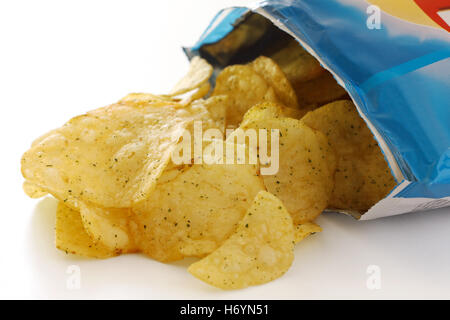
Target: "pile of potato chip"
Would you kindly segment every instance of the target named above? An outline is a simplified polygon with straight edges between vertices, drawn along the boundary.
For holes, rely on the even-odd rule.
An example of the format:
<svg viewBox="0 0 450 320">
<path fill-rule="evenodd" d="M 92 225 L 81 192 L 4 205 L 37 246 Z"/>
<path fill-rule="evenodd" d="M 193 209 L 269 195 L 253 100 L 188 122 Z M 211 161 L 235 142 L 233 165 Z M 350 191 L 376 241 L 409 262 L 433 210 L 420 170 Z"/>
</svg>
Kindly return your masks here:
<svg viewBox="0 0 450 320">
<path fill-rule="evenodd" d="M 187 75 L 166 95 L 139 93 L 130 94 L 118 102 L 71 119 L 61 127 L 37 139 L 22 157 L 22 172 L 25 179 L 24 190 L 32 199 L 50 194 L 59 200 L 56 216 L 56 246 L 63 251 L 88 257 L 105 258 L 124 253 L 141 252 L 159 261 L 168 262 L 190 257 L 202 258 L 189 267 L 189 273 L 218 288 L 235 289 L 265 283 L 279 277 L 289 269 L 294 257 L 294 245 L 309 235 L 322 230 L 314 221 L 326 208 L 364 212 L 381 199 L 396 185 L 375 139 L 344 91 L 320 64 L 293 40 L 288 46 L 268 57 L 262 56 L 245 65 L 232 65 L 220 72 L 212 89 L 210 81 L 214 68 L 198 56 L 193 58 Z M 273 175 L 261 175 L 260 170 L 269 164 L 264 162 L 239 164 L 233 159 L 225 164 L 196 163 L 177 165 L 170 159 L 183 139 L 183 133 L 194 131 L 194 121 L 202 121 L 203 127 L 217 129 L 221 136 L 220 146 L 248 150 L 248 146 L 225 134 L 228 129 L 266 129 L 273 134 L 279 134 L 279 171 Z"/>
</svg>

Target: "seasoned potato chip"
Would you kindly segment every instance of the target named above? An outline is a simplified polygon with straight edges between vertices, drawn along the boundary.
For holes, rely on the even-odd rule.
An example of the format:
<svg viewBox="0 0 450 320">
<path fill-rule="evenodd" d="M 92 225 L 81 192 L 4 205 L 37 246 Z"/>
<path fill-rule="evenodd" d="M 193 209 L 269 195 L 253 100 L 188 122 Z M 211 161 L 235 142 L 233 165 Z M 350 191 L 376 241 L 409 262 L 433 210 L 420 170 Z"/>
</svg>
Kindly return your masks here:
<svg viewBox="0 0 450 320">
<path fill-rule="evenodd" d="M 277 97 L 284 106 L 291 108 L 298 108 L 298 104 L 296 94 L 293 89 L 289 81 L 286 76 L 277 64 L 278 63 L 267 57 L 261 56 L 256 59 L 249 64 L 260 76 L 264 78 L 268 84 L 272 86 L 275 91 Z"/>
<path fill-rule="evenodd" d="M 287 77 L 293 86 L 295 86 L 299 83 L 311 80 L 320 76 L 326 70 L 321 67 L 319 62 L 311 55 L 294 39 L 289 41 L 288 45 L 270 57 L 280 66 L 280 67 Z"/>
<path fill-rule="evenodd" d="M 107 209 L 94 206 L 90 204 L 80 203 L 80 213 L 83 224 L 86 231 L 90 236 L 94 243 L 99 244 L 111 251 L 118 253 L 132 252 L 136 252 L 136 247 L 130 234 L 131 234 L 129 225 L 132 217 L 131 209 L 115 209 L 111 208 Z"/>
<path fill-rule="evenodd" d="M 204 97 L 209 93 L 211 89 L 211 85 L 207 82 L 200 87 L 194 90 L 180 101 L 180 104 L 186 106 L 193 102 L 194 101 L 200 99 Z"/>
<path fill-rule="evenodd" d="M 129 207 L 134 203 L 147 198 L 167 163 L 185 127 L 194 120 L 203 116 L 204 109 L 180 108 L 158 102 L 140 106 L 117 104 L 95 110 L 81 116 L 76 117 L 40 141 L 22 156 L 22 172 L 24 177 L 32 183 L 40 186 L 61 200 L 72 199 L 88 202 L 105 207 Z"/>
<path fill-rule="evenodd" d="M 229 103 L 229 98 L 225 95 L 218 95 L 209 98 L 205 100 L 201 99 L 193 102 L 192 105 L 193 108 L 198 105 L 202 105 L 207 112 L 201 120 L 203 121 L 202 125 L 204 130 L 211 128 L 217 128 L 223 133 L 225 132 L 226 124 L 226 117 L 227 107 Z M 204 111 L 199 110 L 200 113 Z"/>
<path fill-rule="evenodd" d="M 279 129 L 279 170 L 275 175 L 263 175 L 264 183 L 268 190 L 282 200 L 296 224 L 303 223 L 313 220 L 326 208 L 333 186 L 333 176 L 335 168 L 335 157 L 328 145 L 328 141 L 322 133 L 315 131 L 304 125 L 299 120 L 288 118 L 281 118 L 277 119 L 264 119 L 252 122 L 248 128 L 266 129 L 273 135 L 273 129 Z M 268 137 L 268 143 L 272 139 Z"/>
<path fill-rule="evenodd" d="M 155 190 L 146 201 L 140 203 L 133 208 L 137 225 L 133 232 L 136 242 L 144 253 L 160 261 L 172 261 L 180 259 L 186 256 L 203 256 L 211 252 L 233 233 L 238 223 L 250 206 L 253 199 L 258 192 L 265 189 L 262 180 L 258 175 L 257 165 L 221 164 L 199 164 L 197 165 L 180 167 L 164 172 Z"/>
<path fill-rule="evenodd" d="M 211 76 L 213 72 L 213 67 L 205 60 L 197 56 L 196 56 L 191 59 L 190 67 L 186 75 L 177 83 L 170 93 L 171 96 L 177 96 L 183 94 L 187 92 L 201 87 L 208 81 Z"/>
<path fill-rule="evenodd" d="M 293 86 L 298 98 L 298 103 L 302 108 L 306 106 L 315 104 L 320 105 L 342 98 L 347 95 L 347 93 L 344 88 L 339 85 L 332 75 L 332 74 L 327 71 L 319 77 L 306 82 L 298 83 Z"/>
<path fill-rule="evenodd" d="M 126 96 L 119 101 L 119 103 L 124 104 L 126 104 L 134 106 L 143 106 L 148 105 L 148 104 L 157 102 L 164 103 L 164 102 L 169 103 L 174 103 L 176 102 L 169 97 L 166 97 L 161 95 L 157 95 L 146 93 L 131 93 Z"/>
<path fill-rule="evenodd" d="M 188 271 L 196 277 L 209 284 L 224 289 L 237 289 L 265 283 L 278 278 L 286 272 L 293 262 L 294 234 L 292 219 L 280 200 L 268 192 L 262 191 L 257 194 L 252 205 L 240 223 L 236 231 L 222 246 L 206 257 L 190 266 Z"/>
<path fill-rule="evenodd" d="M 28 181 L 25 181 L 23 184 L 23 189 L 26 194 L 31 198 L 35 199 L 43 197 L 48 194 L 47 191 L 46 191 L 38 186 Z"/>
<path fill-rule="evenodd" d="M 297 109 L 285 107 L 276 103 L 272 102 L 266 102 L 254 106 L 246 112 L 240 126 L 244 128 L 249 127 L 251 122 L 258 121 L 262 119 L 281 118 L 289 118 L 300 119 L 308 112 L 309 108 L 313 108 L 313 106 L 309 106 L 308 109 Z"/>
<path fill-rule="evenodd" d="M 323 231 L 322 230 L 322 228 L 318 225 L 313 222 L 309 222 L 302 224 L 298 224 L 294 226 L 294 234 L 295 242 L 296 244 L 300 242 L 308 236 L 315 233 Z"/>
<path fill-rule="evenodd" d="M 359 115 L 353 103 L 347 99 L 331 103 L 305 115 L 301 121 L 312 128 L 320 131 L 326 135 L 337 156 L 337 167 L 335 177 L 335 185 L 329 206 L 332 208 L 362 211 L 366 211 L 377 202 L 386 196 L 389 191 L 396 185 L 395 181 L 376 141 L 364 121 Z"/>
<path fill-rule="evenodd" d="M 252 122 L 261 120 L 266 119 L 278 118 L 284 115 L 284 108 L 276 103 L 270 102 L 265 102 L 256 105 L 249 109 L 245 114 L 241 123 L 241 127 L 245 128 L 251 126 Z"/>
<path fill-rule="evenodd" d="M 228 109 L 227 110 L 227 125 L 236 126 L 240 123 L 246 111 L 256 104 L 266 101 L 277 101 L 276 95 L 273 88 L 257 73 L 248 65 L 234 65 L 226 68 L 219 74 L 216 80 L 216 86 L 213 92 L 213 95 L 228 95 L 230 100 Z"/>
<path fill-rule="evenodd" d="M 55 231 L 56 235 L 56 247 L 68 253 L 89 257 L 102 258 L 106 258 L 115 256 L 116 252 L 110 250 L 99 243 L 94 242 L 85 230 L 81 219 L 80 212 L 77 211 L 70 208 L 60 201 L 57 206 Z"/>
</svg>

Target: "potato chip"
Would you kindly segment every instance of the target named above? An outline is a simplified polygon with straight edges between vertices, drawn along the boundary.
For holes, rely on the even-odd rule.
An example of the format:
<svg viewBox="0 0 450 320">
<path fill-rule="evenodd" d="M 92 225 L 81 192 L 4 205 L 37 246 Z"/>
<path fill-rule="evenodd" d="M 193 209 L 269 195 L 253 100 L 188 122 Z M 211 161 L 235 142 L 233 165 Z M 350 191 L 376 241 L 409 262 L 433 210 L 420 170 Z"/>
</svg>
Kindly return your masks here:
<svg viewBox="0 0 450 320">
<path fill-rule="evenodd" d="M 83 225 L 93 242 L 102 246 L 113 252 L 117 253 L 136 252 L 136 247 L 132 238 L 129 225 L 132 218 L 132 213 L 130 209 L 126 209 L 102 208 L 94 206 L 90 204 L 80 203 L 80 213 Z"/>
<path fill-rule="evenodd" d="M 228 109 L 227 110 L 227 125 L 236 126 L 240 123 L 246 111 L 253 106 L 262 102 L 269 101 L 277 102 L 277 98 L 274 89 L 259 75 L 248 65 L 234 65 L 224 69 L 218 76 L 216 80 L 216 86 L 213 92 L 213 95 L 228 95 L 230 100 Z"/>
<path fill-rule="evenodd" d="M 204 100 L 203 99 L 197 100 L 192 103 L 192 108 L 195 108 L 195 106 L 201 105 L 207 112 L 201 120 L 203 121 L 202 125 L 204 130 L 211 128 L 219 129 L 223 133 L 225 133 L 226 123 L 226 115 L 227 109 L 229 102 L 229 97 L 225 95 L 217 95 Z M 204 112 L 202 109 L 197 112 Z"/>
<path fill-rule="evenodd" d="M 329 203 L 330 208 L 362 211 L 366 211 L 377 202 L 386 196 L 389 191 L 396 185 L 395 181 L 376 141 L 364 121 L 359 115 L 353 103 L 347 99 L 331 103 L 309 113 L 303 117 L 301 121 L 312 128 L 320 131 L 326 135 L 337 156 L 337 167 L 335 177 L 335 186 Z"/>
<path fill-rule="evenodd" d="M 245 114 L 241 123 L 241 127 L 245 128 L 251 126 L 252 122 L 261 120 L 266 119 L 278 118 L 284 115 L 284 108 L 278 104 L 271 102 L 265 102 L 256 105 L 249 109 Z"/>
<path fill-rule="evenodd" d="M 240 223 L 235 233 L 216 250 L 206 257 L 190 266 L 188 270 L 192 275 L 209 284 L 224 289 L 237 289 L 265 283 L 278 278 L 286 272 L 293 262 L 294 234 L 292 219 L 280 200 L 268 192 L 262 191 L 257 194 L 252 205 Z"/>
<path fill-rule="evenodd" d="M 264 56 L 260 56 L 249 64 L 260 76 L 264 78 L 268 84 L 272 86 L 275 91 L 277 97 L 284 106 L 291 108 L 298 108 L 298 104 L 296 94 L 293 89 L 289 81 L 286 76 L 276 62 L 269 58 Z"/>
<path fill-rule="evenodd" d="M 270 134 L 276 134 L 275 129 L 279 129 L 279 170 L 275 175 L 263 175 L 264 183 L 268 190 L 282 200 L 296 224 L 308 222 L 316 218 L 327 206 L 330 195 L 333 188 L 333 176 L 335 168 L 335 160 L 333 152 L 328 145 L 328 141 L 322 133 L 312 130 L 298 120 L 289 118 L 279 118 L 277 119 L 264 119 L 252 122 L 247 128 L 267 129 Z M 272 137 L 267 137 L 269 143 Z"/>
<path fill-rule="evenodd" d="M 175 86 L 170 93 L 171 96 L 177 96 L 201 87 L 208 81 L 211 76 L 213 72 L 213 67 L 205 60 L 197 56 L 196 56 L 191 59 L 191 61 L 188 72 Z"/>
<path fill-rule="evenodd" d="M 321 67 L 319 62 L 302 47 L 295 39 L 291 39 L 287 45 L 282 49 L 271 56 L 271 57 L 280 67 L 292 85 L 294 86 L 300 83 L 311 80 L 320 76 L 326 70 Z"/>
<path fill-rule="evenodd" d="M 25 181 L 23 184 L 23 189 L 26 194 L 31 198 L 35 199 L 43 197 L 49 193 L 40 187 L 28 181 Z"/>
<path fill-rule="evenodd" d="M 208 81 L 200 87 L 191 91 L 189 94 L 180 101 L 180 104 L 186 106 L 193 102 L 194 101 L 202 98 L 206 96 L 211 90 L 211 86 Z"/>
<path fill-rule="evenodd" d="M 298 102 L 301 107 L 302 108 L 306 106 L 315 104 L 320 105 L 342 98 L 347 95 L 347 93 L 344 88 L 339 85 L 332 75 L 332 74 L 327 71 L 317 78 L 310 80 L 306 82 L 298 83 L 294 84 L 293 86 L 298 98 Z"/>
<path fill-rule="evenodd" d="M 70 208 L 60 201 L 57 205 L 55 235 L 56 233 L 56 247 L 61 250 L 67 253 L 75 254 L 87 257 L 103 258 L 107 258 L 115 256 L 116 252 L 110 250 L 99 243 L 94 242 L 85 230 L 81 219 L 80 212 L 77 211 Z"/>
<path fill-rule="evenodd" d="M 309 222 L 302 224 L 298 224 L 294 226 L 294 234 L 295 242 L 296 244 L 300 242 L 308 236 L 322 231 L 322 228 L 318 225 L 313 222 Z"/>
<path fill-rule="evenodd" d="M 147 200 L 138 204 L 133 208 L 137 225 L 133 233 L 137 243 L 140 247 L 141 251 L 159 261 L 172 261 L 180 259 L 186 256 L 203 256 L 211 252 L 233 233 L 257 193 L 265 188 L 261 178 L 258 174 L 257 165 L 223 164 L 195 164 L 191 166 L 184 166 L 165 171 L 158 183 L 157 187 Z"/>
<path fill-rule="evenodd" d="M 262 119 L 281 118 L 288 118 L 301 119 L 313 106 L 308 106 L 306 109 L 288 108 L 273 102 L 266 102 L 254 106 L 246 112 L 240 126 L 243 127 L 248 127 L 252 121 L 258 121 Z"/>
<path fill-rule="evenodd" d="M 135 106 L 145 106 L 149 104 L 157 102 L 164 103 L 173 103 L 177 102 L 175 101 L 169 97 L 164 96 L 160 95 L 156 95 L 148 93 L 131 93 L 126 96 L 119 101 L 120 104 L 125 104 Z"/>
<path fill-rule="evenodd" d="M 22 172 L 25 178 L 32 183 L 40 186 L 61 200 L 74 199 L 106 207 L 129 207 L 134 203 L 147 198 L 167 163 L 185 127 L 194 120 L 203 116 L 204 109 L 181 108 L 158 102 L 139 107 L 121 104 L 117 104 L 95 110 L 73 119 L 41 140 L 22 156 Z"/>
</svg>

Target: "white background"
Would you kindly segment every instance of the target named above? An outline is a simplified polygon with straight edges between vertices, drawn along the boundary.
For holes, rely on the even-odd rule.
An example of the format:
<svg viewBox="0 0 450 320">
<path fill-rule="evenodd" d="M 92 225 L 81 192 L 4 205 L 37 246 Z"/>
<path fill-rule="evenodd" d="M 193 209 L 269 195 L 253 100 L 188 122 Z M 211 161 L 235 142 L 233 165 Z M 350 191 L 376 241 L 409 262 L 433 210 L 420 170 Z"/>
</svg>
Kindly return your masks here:
<svg viewBox="0 0 450 320">
<path fill-rule="evenodd" d="M 208 286 L 189 275 L 185 268 L 192 260 L 166 265 L 151 260 L 142 255 L 128 255 L 106 260 L 93 260 L 67 256 L 53 247 L 53 226 L 56 201 L 51 198 L 31 200 L 21 191 L 20 157 L 34 139 L 50 129 L 60 126 L 71 117 L 116 101 L 128 93 L 143 91 L 155 93 L 165 93 L 187 69 L 188 63 L 181 49 L 181 45 L 193 45 L 219 9 L 235 4 L 245 4 L 249 1 L 17 1 L 0 3 L 0 93 L 1 115 L 0 197 L 1 201 L 0 240 L 0 298 L 124 298 L 233 299 L 376 298 L 450 298 L 450 209 L 444 209 L 365 222 L 359 222 L 341 214 L 325 214 L 318 220 L 325 232 L 306 239 L 296 248 L 294 265 L 285 276 L 268 284 L 239 291 L 222 291 Z M 381 271 L 381 290 L 369 290 L 366 285 L 368 265 L 378 265 Z M 78 264 L 81 271 L 81 289 L 67 290 L 67 267 Z"/>
</svg>

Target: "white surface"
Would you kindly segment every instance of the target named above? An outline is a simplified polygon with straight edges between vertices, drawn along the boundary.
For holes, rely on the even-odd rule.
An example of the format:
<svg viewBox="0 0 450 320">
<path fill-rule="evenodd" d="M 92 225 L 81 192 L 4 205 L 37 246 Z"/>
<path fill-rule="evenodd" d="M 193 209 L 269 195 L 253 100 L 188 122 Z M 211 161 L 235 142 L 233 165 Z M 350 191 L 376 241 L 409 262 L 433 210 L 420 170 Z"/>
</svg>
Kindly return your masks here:
<svg viewBox="0 0 450 320">
<path fill-rule="evenodd" d="M 2 114 L 0 132 L 2 150 L 0 160 L 1 179 L 0 270 L 0 298 L 164 298 L 251 299 L 351 298 L 450 298 L 450 209 L 444 209 L 360 223 L 346 216 L 335 214 L 325 214 L 318 220 L 325 231 L 308 239 L 297 246 L 295 263 L 285 276 L 269 284 L 238 291 L 224 292 L 205 285 L 188 274 L 186 270 L 189 261 L 166 265 L 151 260 L 141 255 L 128 255 L 106 260 L 90 260 L 67 256 L 53 248 L 53 229 L 55 200 L 48 198 L 41 200 L 30 200 L 21 191 L 20 157 L 34 138 L 63 123 L 71 117 L 115 101 L 131 91 L 166 92 L 189 66 L 179 46 L 193 44 L 219 9 L 234 4 L 245 4 L 249 1 L 203 1 L 5 1 L 0 3 L 0 97 Z M 368 265 L 379 265 L 381 272 L 381 290 L 369 290 L 366 286 Z M 81 272 L 81 289 L 67 290 L 66 282 L 69 276 L 66 272 L 69 265 L 79 265 Z"/>
</svg>

